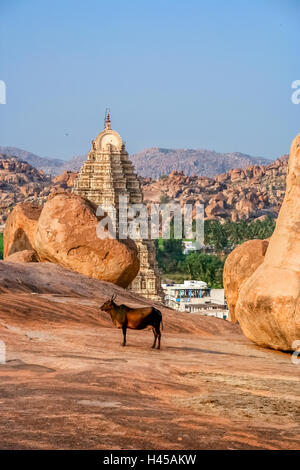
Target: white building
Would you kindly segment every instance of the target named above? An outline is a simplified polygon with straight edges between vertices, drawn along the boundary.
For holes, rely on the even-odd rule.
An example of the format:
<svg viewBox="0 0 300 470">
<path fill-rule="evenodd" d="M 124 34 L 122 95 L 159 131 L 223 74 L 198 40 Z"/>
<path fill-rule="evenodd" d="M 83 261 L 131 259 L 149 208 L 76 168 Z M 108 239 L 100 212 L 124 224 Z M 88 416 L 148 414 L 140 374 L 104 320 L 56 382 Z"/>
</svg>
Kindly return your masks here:
<svg viewBox="0 0 300 470">
<path fill-rule="evenodd" d="M 225 319 L 229 318 L 224 293 L 224 289 L 210 289 L 204 281 L 187 280 L 182 284 L 161 284 L 165 294 L 164 299 L 165 305 L 173 309 L 189 313 L 200 313 L 211 316 L 214 316 Z"/>
<path fill-rule="evenodd" d="M 185 280 L 183 284 L 161 284 L 165 294 L 165 305 L 180 311 L 185 311 L 185 304 L 191 304 L 204 303 L 206 299 L 208 300 L 210 296 L 210 290 L 205 282 L 201 281 L 189 280 Z"/>
<path fill-rule="evenodd" d="M 188 254 L 190 252 L 199 250 L 199 247 L 197 247 L 196 243 L 192 241 L 183 241 L 183 254 Z"/>
</svg>

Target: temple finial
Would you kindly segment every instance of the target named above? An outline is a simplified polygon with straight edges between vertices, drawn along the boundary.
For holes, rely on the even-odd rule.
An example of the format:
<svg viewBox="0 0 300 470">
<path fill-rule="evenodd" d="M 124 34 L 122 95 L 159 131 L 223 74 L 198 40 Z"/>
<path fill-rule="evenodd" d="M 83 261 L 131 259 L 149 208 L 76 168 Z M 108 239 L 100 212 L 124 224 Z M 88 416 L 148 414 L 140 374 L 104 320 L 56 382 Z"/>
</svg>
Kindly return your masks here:
<svg viewBox="0 0 300 470">
<path fill-rule="evenodd" d="M 105 120 L 105 129 L 111 129 L 111 122 L 110 117 L 109 108 L 106 109 Z"/>
</svg>

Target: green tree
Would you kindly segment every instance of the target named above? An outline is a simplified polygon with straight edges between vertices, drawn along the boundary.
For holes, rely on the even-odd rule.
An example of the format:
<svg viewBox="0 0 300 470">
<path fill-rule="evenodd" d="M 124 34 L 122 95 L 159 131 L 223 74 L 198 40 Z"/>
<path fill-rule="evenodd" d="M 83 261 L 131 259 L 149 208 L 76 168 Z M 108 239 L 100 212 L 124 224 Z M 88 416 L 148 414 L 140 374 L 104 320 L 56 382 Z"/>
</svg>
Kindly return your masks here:
<svg viewBox="0 0 300 470">
<path fill-rule="evenodd" d="M 179 268 L 178 267 L 179 263 L 184 260 L 182 239 L 178 239 L 170 238 L 169 240 L 165 240 L 161 239 L 156 241 L 156 252 L 158 265 L 160 269 L 164 273 L 168 273 L 177 272 Z"/>
<path fill-rule="evenodd" d="M 164 193 L 164 194 L 161 195 L 160 199 L 160 203 L 162 204 L 169 203 L 171 199 L 168 195 Z"/>
<path fill-rule="evenodd" d="M 187 274 L 188 272 L 190 279 L 201 280 L 207 283 L 210 287 L 219 288 L 223 287 L 222 276 L 224 263 L 218 256 L 205 254 L 200 252 L 193 252 L 186 255 L 184 267 Z"/>
<path fill-rule="evenodd" d="M 222 252 L 228 245 L 228 238 L 223 224 L 222 224 L 217 220 L 209 220 L 204 222 L 204 239 L 206 245 L 211 245 L 216 252 Z"/>
</svg>

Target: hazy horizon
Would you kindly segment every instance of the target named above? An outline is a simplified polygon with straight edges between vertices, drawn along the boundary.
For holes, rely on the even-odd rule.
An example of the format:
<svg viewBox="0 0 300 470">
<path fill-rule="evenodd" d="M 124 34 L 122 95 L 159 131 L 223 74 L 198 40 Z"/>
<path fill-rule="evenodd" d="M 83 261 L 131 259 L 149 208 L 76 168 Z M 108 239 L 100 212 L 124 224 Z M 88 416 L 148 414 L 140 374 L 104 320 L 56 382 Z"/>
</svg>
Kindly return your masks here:
<svg viewBox="0 0 300 470">
<path fill-rule="evenodd" d="M 204 151 L 215 152 L 221 154 L 232 154 L 239 153 L 244 155 L 248 155 L 249 157 L 260 158 L 264 158 L 271 161 L 281 157 L 290 152 L 286 152 L 281 155 L 276 156 L 272 157 L 264 157 L 260 155 L 253 155 L 246 152 L 241 152 L 237 150 L 225 152 L 219 151 L 214 150 L 216 149 L 198 148 L 171 148 L 152 146 L 150 147 L 144 148 L 136 152 L 129 153 L 129 155 L 133 155 L 141 153 L 145 150 L 152 149 L 166 150 L 177 151 Z M 30 150 L 14 146 L 15 145 L 2 145 L 0 141 L 0 147 L 16 149 L 18 150 L 27 152 L 38 157 L 49 159 L 54 159 L 66 161 L 72 160 L 73 158 L 85 156 L 87 155 L 90 148 L 85 152 L 79 154 L 75 154 L 70 156 L 63 157 L 47 155 L 42 154 L 38 154 Z"/>
</svg>

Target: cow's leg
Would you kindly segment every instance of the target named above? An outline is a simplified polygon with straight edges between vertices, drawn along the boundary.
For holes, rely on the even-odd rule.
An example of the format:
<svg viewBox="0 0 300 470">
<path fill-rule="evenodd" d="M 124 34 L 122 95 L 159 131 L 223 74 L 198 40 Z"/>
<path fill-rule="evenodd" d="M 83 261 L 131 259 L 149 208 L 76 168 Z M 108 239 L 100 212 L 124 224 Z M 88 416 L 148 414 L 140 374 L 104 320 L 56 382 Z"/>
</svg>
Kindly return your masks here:
<svg viewBox="0 0 300 470">
<path fill-rule="evenodd" d="M 126 336 L 127 326 L 125 325 L 122 326 L 123 336 L 123 341 L 122 346 L 126 346 Z"/>
<path fill-rule="evenodd" d="M 158 344 L 157 349 L 160 349 L 161 340 L 161 336 L 160 325 L 156 328 L 156 332 L 158 339 Z"/>
<path fill-rule="evenodd" d="M 154 344 L 153 342 L 152 348 L 155 348 L 156 344 L 157 338 L 156 328 L 154 327 L 152 327 L 153 332 L 154 336 Z"/>
</svg>

